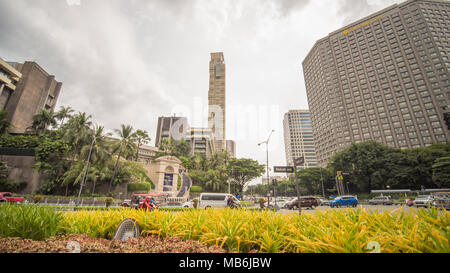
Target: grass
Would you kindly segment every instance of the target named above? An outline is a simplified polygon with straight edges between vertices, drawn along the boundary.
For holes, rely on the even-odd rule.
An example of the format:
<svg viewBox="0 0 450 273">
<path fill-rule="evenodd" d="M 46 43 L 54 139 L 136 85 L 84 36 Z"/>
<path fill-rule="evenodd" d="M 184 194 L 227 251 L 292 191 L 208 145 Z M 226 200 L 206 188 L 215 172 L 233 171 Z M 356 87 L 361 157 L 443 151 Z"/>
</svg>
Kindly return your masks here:
<svg viewBox="0 0 450 273">
<path fill-rule="evenodd" d="M 37 240 L 43 240 L 49 237 L 55 236 L 61 233 L 61 222 L 63 218 L 62 214 L 51 209 L 34 205 L 28 205 L 2 204 L 0 207 L 0 237 L 16 237 Z"/>
</svg>

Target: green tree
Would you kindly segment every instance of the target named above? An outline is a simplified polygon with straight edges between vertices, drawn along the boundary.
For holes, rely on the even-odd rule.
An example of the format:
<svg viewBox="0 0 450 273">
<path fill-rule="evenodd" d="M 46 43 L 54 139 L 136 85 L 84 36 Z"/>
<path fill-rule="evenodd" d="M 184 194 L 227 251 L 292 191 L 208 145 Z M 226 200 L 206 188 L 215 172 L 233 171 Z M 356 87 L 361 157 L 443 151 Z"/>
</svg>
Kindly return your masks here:
<svg viewBox="0 0 450 273">
<path fill-rule="evenodd" d="M 122 124 L 120 130 L 115 128 L 115 132 L 119 135 L 120 140 L 116 141 L 115 146 L 112 153 L 118 153 L 112 177 L 110 182 L 109 189 L 110 193 L 115 178 L 118 170 L 119 162 L 121 157 L 127 158 L 131 155 L 135 153 L 136 149 L 136 144 L 134 143 L 133 128 L 132 126 Z"/>
<path fill-rule="evenodd" d="M 60 121 L 59 129 L 60 127 L 61 129 L 66 119 L 71 117 L 71 115 L 74 111 L 71 107 L 67 107 L 61 106 L 60 109 L 54 116 L 56 120 Z"/>
<path fill-rule="evenodd" d="M 134 138 L 137 143 L 136 155 L 135 156 L 135 161 L 138 161 L 139 150 L 141 145 L 149 143 L 151 140 L 149 136 L 147 131 L 138 129 L 133 135 Z"/>
<path fill-rule="evenodd" d="M 8 120 L 7 117 L 7 112 L 3 110 L 0 110 L 0 135 L 3 134 L 7 133 L 9 129 L 10 129 L 12 125 L 11 124 Z"/>
<path fill-rule="evenodd" d="M 440 188 L 446 188 L 450 187 L 450 157 L 440 157 L 442 158 L 437 158 L 432 166 L 432 178 L 434 183 Z"/>
<path fill-rule="evenodd" d="M 325 192 L 327 188 L 332 188 L 333 184 L 329 182 L 333 180 L 332 179 L 330 172 L 326 169 L 318 167 L 310 167 L 312 168 L 307 168 L 297 172 L 297 176 L 302 186 L 307 190 L 308 194 L 315 195 L 321 195 Z M 322 190 L 322 183 L 324 188 Z"/>
<path fill-rule="evenodd" d="M 30 134 L 40 135 L 46 131 L 49 126 L 56 126 L 56 120 L 53 112 L 45 109 L 41 109 L 40 112 L 32 117 L 32 124 L 31 126 L 27 128 L 27 132 L 32 133 Z"/>
<path fill-rule="evenodd" d="M 256 161 L 252 159 L 242 158 L 240 159 L 231 159 L 228 166 L 228 170 L 230 173 L 230 177 L 234 182 L 238 189 L 240 193 L 243 193 L 243 190 L 247 183 L 254 179 L 263 175 L 265 170 L 264 165 L 261 165 Z"/>
</svg>

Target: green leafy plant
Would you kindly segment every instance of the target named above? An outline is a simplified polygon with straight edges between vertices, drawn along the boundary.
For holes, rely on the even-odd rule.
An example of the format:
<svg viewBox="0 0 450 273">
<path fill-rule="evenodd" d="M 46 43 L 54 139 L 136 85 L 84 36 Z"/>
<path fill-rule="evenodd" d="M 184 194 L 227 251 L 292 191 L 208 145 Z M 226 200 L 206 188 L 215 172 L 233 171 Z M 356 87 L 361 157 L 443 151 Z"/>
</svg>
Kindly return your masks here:
<svg viewBox="0 0 450 273">
<path fill-rule="evenodd" d="M 57 235 L 61 233 L 60 224 L 62 217 L 61 213 L 51 209 L 42 207 L 35 205 L 26 205 L 4 204 L 0 206 L 0 237 L 17 237 L 27 239 L 40 240 Z"/>
</svg>

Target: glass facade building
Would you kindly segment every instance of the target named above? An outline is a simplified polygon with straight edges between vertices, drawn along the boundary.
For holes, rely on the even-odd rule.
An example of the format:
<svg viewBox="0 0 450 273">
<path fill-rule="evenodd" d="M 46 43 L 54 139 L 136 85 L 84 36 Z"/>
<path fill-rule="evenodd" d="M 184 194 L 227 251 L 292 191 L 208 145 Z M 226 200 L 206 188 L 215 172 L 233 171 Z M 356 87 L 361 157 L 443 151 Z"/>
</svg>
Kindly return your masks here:
<svg viewBox="0 0 450 273">
<path fill-rule="evenodd" d="M 291 110 L 284 115 L 283 125 L 284 131 L 284 137 L 286 160 L 287 166 L 293 166 L 295 159 L 303 156 L 306 162 L 300 167 L 300 169 L 317 166 L 316 158 L 314 140 L 311 118 L 310 114 L 308 110 Z"/>
</svg>

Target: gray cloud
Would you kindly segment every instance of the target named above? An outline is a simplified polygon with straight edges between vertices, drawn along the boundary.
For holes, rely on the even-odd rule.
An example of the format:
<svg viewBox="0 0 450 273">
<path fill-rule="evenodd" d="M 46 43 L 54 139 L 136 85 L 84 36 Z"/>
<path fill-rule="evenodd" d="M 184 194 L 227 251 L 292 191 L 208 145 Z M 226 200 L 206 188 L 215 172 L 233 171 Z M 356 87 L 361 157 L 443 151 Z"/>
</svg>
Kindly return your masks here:
<svg viewBox="0 0 450 273">
<path fill-rule="evenodd" d="M 359 7 L 357 12 L 349 12 L 353 7 L 351 1 L 315 0 L 154 0 L 81 0 L 80 6 L 69 6 L 65 0 L 0 0 L 0 56 L 9 61 L 35 60 L 47 71 L 64 83 L 58 105 L 65 105 L 91 114 L 96 122 L 111 130 L 125 123 L 147 130 L 154 137 L 158 115 L 170 115 L 176 105 L 195 111 L 194 99 L 199 98 L 206 102 L 209 83 L 209 52 L 224 51 L 227 68 L 227 105 L 277 106 L 280 111 L 280 118 L 275 115 L 271 119 L 280 121 L 272 127 L 264 118 L 257 130 L 261 133 L 249 139 L 236 142 L 238 156 L 255 158 L 265 163 L 265 152 L 256 145 L 255 139 L 264 141 L 271 129 L 279 129 L 271 140 L 270 164 L 284 165 L 285 159 L 281 127 L 282 115 L 290 109 L 303 109 L 308 107 L 301 68 L 301 62 L 317 39 L 340 27 L 343 19 L 373 9 L 370 4 Z"/>
<path fill-rule="evenodd" d="M 402 0 L 341 0 L 339 3 L 338 14 L 343 19 L 342 24 L 345 25 L 349 24 L 357 20 L 367 16 L 373 13 L 383 9 L 391 5 L 396 3 L 403 2 Z"/>
</svg>

